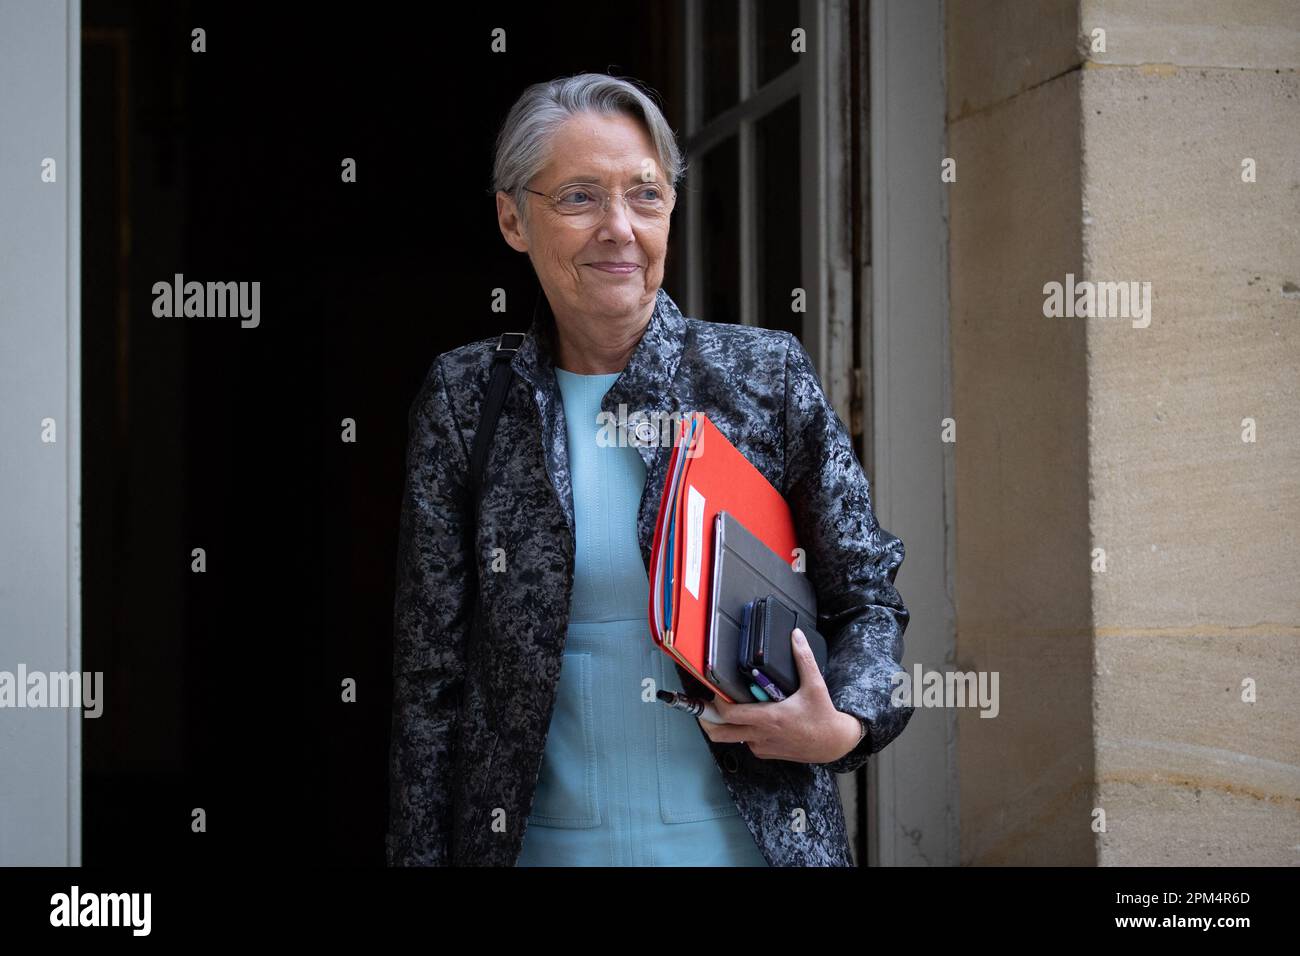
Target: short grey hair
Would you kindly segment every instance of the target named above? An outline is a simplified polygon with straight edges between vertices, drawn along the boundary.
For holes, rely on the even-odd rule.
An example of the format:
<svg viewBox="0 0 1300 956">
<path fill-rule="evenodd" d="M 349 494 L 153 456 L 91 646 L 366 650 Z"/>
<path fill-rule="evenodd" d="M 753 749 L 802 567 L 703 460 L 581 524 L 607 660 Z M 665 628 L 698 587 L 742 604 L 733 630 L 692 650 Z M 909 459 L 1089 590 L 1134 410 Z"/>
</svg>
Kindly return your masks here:
<svg viewBox="0 0 1300 956">
<path fill-rule="evenodd" d="M 656 152 L 656 159 L 674 190 L 681 179 L 686 166 L 674 133 L 649 91 L 632 81 L 599 73 L 582 73 L 534 84 L 528 87 L 511 108 L 499 132 L 495 143 L 492 192 L 504 191 L 514 199 L 524 226 L 528 224 L 526 187 L 548 162 L 550 141 L 561 125 L 574 115 L 587 112 L 609 115 L 624 114 L 639 120 L 645 126 Z"/>
</svg>

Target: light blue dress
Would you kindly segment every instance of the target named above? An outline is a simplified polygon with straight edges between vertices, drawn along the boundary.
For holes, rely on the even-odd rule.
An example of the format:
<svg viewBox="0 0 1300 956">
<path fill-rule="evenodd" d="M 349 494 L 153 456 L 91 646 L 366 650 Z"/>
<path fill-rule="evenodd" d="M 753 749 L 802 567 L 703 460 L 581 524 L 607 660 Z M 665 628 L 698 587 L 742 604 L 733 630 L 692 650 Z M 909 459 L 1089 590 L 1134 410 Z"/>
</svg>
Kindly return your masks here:
<svg viewBox="0 0 1300 956">
<path fill-rule="evenodd" d="M 555 369 L 566 419 L 575 513 L 576 554 L 571 610 L 556 703 L 546 742 L 534 805 L 529 816 L 518 866 L 767 866 L 725 783 L 695 717 L 657 702 L 654 689 L 683 690 L 673 662 L 653 644 L 647 620 L 649 582 L 640 552 L 635 521 L 646 476 L 643 460 L 632 445 L 601 447 L 597 440 L 601 399 L 620 373 L 586 375 Z"/>
</svg>

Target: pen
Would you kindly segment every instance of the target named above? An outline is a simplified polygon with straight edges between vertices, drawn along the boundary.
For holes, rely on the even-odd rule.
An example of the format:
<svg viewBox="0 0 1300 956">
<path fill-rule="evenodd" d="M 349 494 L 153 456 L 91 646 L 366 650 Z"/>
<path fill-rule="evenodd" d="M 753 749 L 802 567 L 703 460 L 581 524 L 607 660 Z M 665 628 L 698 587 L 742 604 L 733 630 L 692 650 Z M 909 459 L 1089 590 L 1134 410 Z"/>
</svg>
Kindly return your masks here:
<svg viewBox="0 0 1300 956">
<path fill-rule="evenodd" d="M 751 673 L 762 689 L 776 701 L 781 701 L 786 699 L 786 695 L 768 678 L 764 675 L 756 668 L 751 668 Z"/>
<path fill-rule="evenodd" d="M 725 722 L 710 704 L 682 693 L 657 690 L 656 697 L 661 701 L 672 708 L 685 711 L 702 720 L 720 724 Z"/>
</svg>

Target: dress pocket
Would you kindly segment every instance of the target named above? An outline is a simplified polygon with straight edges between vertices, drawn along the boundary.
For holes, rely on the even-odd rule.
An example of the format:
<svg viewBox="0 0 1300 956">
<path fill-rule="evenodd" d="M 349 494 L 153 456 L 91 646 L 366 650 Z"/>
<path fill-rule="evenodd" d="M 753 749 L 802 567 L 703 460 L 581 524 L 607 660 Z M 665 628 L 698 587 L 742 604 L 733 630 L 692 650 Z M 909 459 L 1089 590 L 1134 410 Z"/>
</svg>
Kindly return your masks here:
<svg viewBox="0 0 1300 956">
<path fill-rule="evenodd" d="M 660 815 L 664 823 L 687 823 L 739 815 L 739 811 L 725 783 L 706 736 L 692 715 L 655 703 Z M 660 688 L 680 692 L 682 687 L 673 664 L 665 657 L 661 665 Z"/>
<path fill-rule="evenodd" d="M 527 819 L 529 824 L 568 828 L 590 828 L 601 824 L 601 809 L 598 798 L 597 755 L 592 679 L 592 654 L 584 652 L 566 652 L 563 656 L 556 701 L 545 746 L 533 807 Z"/>
</svg>

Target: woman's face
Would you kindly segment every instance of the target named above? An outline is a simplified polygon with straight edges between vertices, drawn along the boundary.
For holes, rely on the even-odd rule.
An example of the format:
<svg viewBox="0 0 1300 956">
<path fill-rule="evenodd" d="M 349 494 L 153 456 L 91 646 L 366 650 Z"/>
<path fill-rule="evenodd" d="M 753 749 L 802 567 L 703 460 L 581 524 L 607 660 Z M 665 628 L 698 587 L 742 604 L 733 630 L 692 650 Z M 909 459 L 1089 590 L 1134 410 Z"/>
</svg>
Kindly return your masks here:
<svg viewBox="0 0 1300 956">
<path fill-rule="evenodd" d="M 523 229 L 513 202 L 505 192 L 497 192 L 499 224 L 508 243 L 518 251 L 527 252 L 544 290 L 555 303 L 557 315 L 626 315 L 637 311 L 653 300 L 662 282 L 671 215 L 654 222 L 633 216 L 616 194 L 646 180 L 648 175 L 667 188 L 666 175 L 657 162 L 653 144 L 641 123 L 630 116 L 583 113 L 570 118 L 553 136 L 548 163 L 527 187 L 551 195 L 572 182 L 596 182 L 612 194 L 607 212 L 598 223 L 578 228 L 571 219 L 554 210 L 549 200 L 528 192 L 529 211 L 528 230 Z M 600 263 L 632 264 L 635 268 L 625 272 L 601 270 Z"/>
</svg>

